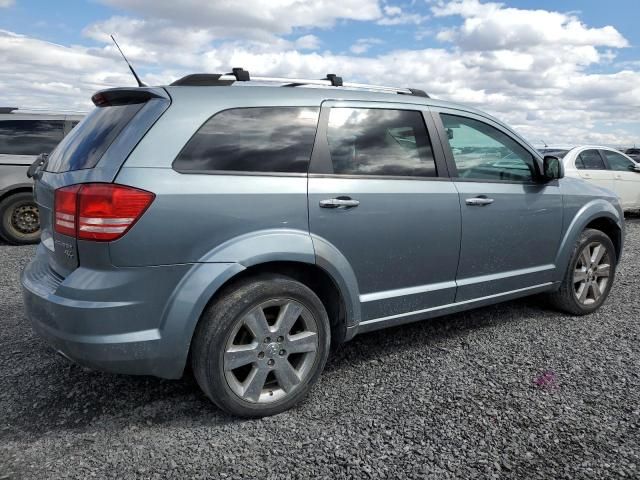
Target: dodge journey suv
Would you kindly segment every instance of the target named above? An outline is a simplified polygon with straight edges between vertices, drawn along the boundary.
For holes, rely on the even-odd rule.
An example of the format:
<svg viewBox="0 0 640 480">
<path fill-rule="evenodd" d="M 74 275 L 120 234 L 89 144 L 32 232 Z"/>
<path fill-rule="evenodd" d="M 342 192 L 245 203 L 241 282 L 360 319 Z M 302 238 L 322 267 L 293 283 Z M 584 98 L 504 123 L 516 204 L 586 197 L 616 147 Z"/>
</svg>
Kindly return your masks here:
<svg viewBox="0 0 640 480">
<path fill-rule="evenodd" d="M 25 307 L 34 329 L 60 353 L 79 364 L 111 372 L 179 378 L 189 365 L 204 393 L 223 410 L 246 417 L 270 415 L 292 407 L 304 397 L 323 370 L 330 348 L 361 333 L 545 292 L 559 309 L 579 316 L 598 310 L 609 294 L 623 245 L 624 223 L 620 206 L 613 192 L 564 175 L 557 157 L 544 157 L 505 124 L 477 110 L 432 99 L 420 90 L 347 84 L 333 74 L 322 80 L 250 78 L 248 72 L 237 68 L 232 75 L 190 75 L 165 87 L 120 88 L 100 91 L 92 99 L 96 107 L 35 172 L 35 196 L 41 212 L 42 241 L 22 276 Z"/>
</svg>

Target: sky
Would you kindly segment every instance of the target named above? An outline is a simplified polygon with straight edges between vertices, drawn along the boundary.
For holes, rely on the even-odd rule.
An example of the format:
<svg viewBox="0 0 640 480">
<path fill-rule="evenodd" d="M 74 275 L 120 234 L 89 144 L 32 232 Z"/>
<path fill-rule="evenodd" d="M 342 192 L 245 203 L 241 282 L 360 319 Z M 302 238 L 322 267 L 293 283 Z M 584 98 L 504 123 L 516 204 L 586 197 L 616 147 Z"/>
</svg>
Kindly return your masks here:
<svg viewBox="0 0 640 480">
<path fill-rule="evenodd" d="M 532 143 L 629 145 L 640 144 L 640 0 L 507 0 L 500 2 L 477 0 L 179 0 L 0 0 L 0 105 L 85 111 L 91 108 L 90 95 L 101 88 L 136 85 L 133 78 L 108 37 L 113 33 L 145 84 L 164 85 L 190 72 L 224 73 L 241 66 L 255 75 L 321 78 L 332 72 L 342 76 L 346 81 L 419 88 L 436 98 L 476 106 L 508 123 Z"/>
</svg>

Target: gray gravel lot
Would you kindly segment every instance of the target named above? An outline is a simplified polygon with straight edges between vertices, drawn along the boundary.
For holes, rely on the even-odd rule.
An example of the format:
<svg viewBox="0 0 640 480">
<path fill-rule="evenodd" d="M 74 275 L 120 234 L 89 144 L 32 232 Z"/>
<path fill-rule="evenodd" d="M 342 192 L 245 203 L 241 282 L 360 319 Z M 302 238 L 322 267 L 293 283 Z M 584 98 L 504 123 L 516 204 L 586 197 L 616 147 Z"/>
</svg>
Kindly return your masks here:
<svg viewBox="0 0 640 480">
<path fill-rule="evenodd" d="M 53 354 L 31 331 L 23 316 L 17 276 L 35 249 L 0 245 L 0 478 L 312 478 L 422 477 L 426 478 L 639 478 L 640 466 L 640 219 L 629 219 L 626 249 L 610 299 L 599 312 L 584 318 L 567 317 L 545 308 L 539 296 L 358 337 L 333 355 L 323 376 L 306 402 L 291 412 L 254 422 L 226 417 L 204 398 L 191 378 L 175 381 L 112 375 L 80 368 Z"/>
</svg>

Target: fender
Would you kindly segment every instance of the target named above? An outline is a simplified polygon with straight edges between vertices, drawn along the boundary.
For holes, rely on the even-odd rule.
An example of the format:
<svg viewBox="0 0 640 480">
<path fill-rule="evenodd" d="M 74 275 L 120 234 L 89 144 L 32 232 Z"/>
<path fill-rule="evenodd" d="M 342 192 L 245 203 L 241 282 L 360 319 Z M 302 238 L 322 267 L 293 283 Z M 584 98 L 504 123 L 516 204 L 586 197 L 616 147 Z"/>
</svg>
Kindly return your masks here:
<svg viewBox="0 0 640 480">
<path fill-rule="evenodd" d="M 246 267 L 274 261 L 288 261 L 315 264 L 327 272 L 338 288 L 345 301 L 347 327 L 356 326 L 360 319 L 360 312 L 359 291 L 355 275 L 348 261 L 337 248 L 324 239 L 300 230 L 286 229 L 274 229 L 255 232 L 241 236 L 224 243 L 205 256 L 202 261 L 207 262 L 236 262 Z"/>
<path fill-rule="evenodd" d="M 359 296 L 359 288 L 355 274 L 348 261 L 340 251 L 335 246 L 325 239 L 315 235 L 311 235 L 315 251 L 316 259 L 316 264 L 328 273 L 332 278 L 338 287 L 344 299 L 346 311 L 347 340 L 351 338 L 355 334 L 355 330 L 361 319 L 361 312 Z"/>
<path fill-rule="evenodd" d="M 360 318 L 360 309 L 358 292 L 354 274 L 346 259 L 330 243 L 318 238 L 313 239 L 308 232 L 290 229 L 274 229 L 254 232 L 232 239 L 218 246 L 203 256 L 200 262 L 193 265 L 175 288 L 163 313 L 163 319 L 160 330 L 165 341 L 162 347 L 167 357 L 174 357 L 176 369 L 172 377 L 179 377 L 186 362 L 193 333 L 198 321 L 212 296 L 229 280 L 251 266 L 274 261 L 285 261 L 316 264 L 327 272 L 340 290 L 345 300 L 347 327 L 357 324 Z M 314 246 L 320 251 L 317 255 Z"/>
<path fill-rule="evenodd" d="M 607 218 L 611 220 L 624 232 L 624 222 L 620 212 L 616 209 L 614 205 L 608 201 L 603 199 L 594 199 L 583 206 L 579 209 L 572 219 L 565 232 L 561 242 L 555 260 L 556 270 L 556 276 L 555 281 L 562 281 L 575 244 L 581 234 L 589 223 L 599 218 Z"/>
<path fill-rule="evenodd" d="M 232 239 L 218 246 L 202 257 L 201 262 L 222 262 L 239 263 L 245 267 L 273 261 L 290 261 L 314 264 L 315 260 L 313 245 L 309 233 L 305 231 L 292 229 L 270 229 L 249 233 Z"/>
<path fill-rule="evenodd" d="M 167 378 L 181 378 L 188 357 L 191 340 L 198 321 L 207 304 L 216 291 L 227 281 L 245 269 L 238 263 L 195 263 L 189 270 L 175 288 L 162 315 L 163 319 L 160 329 L 162 354 L 162 358 L 173 359 L 166 362 Z"/>
</svg>

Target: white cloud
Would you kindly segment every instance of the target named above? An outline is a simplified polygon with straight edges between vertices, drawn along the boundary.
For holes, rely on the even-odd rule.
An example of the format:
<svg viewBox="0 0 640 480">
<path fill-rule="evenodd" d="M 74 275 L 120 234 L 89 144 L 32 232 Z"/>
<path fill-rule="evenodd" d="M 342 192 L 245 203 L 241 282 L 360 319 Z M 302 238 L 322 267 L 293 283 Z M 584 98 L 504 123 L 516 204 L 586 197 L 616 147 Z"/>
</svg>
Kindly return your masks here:
<svg viewBox="0 0 640 480">
<path fill-rule="evenodd" d="M 305 35 L 298 38 L 295 42 L 295 47 L 305 50 L 313 50 L 318 48 L 322 42 L 317 36 L 313 35 Z"/>
<path fill-rule="evenodd" d="M 144 17 L 169 19 L 176 25 L 181 25 L 191 28 L 209 29 L 222 33 L 229 31 L 244 32 L 244 37 L 263 38 L 265 33 L 276 34 L 290 34 L 294 27 L 311 27 L 316 28 L 331 27 L 338 20 L 343 19 L 363 21 L 375 20 L 381 17 L 381 10 L 377 0 L 344 0 L 328 2 L 321 0 L 271 0 L 267 1 L 257 0 L 217 0 L 213 1 L 185 0 L 178 1 L 170 0 L 102 0 L 103 3 L 140 14 Z"/>
<path fill-rule="evenodd" d="M 402 10 L 401 7 L 387 5 L 383 7 L 384 17 L 377 21 L 378 25 L 383 25 L 420 24 L 427 20 L 429 17 L 414 13 L 408 13 Z"/>
<path fill-rule="evenodd" d="M 15 0 L 0 0 L 0 8 L 7 8 L 14 5 L 15 4 Z"/>
<path fill-rule="evenodd" d="M 350 51 L 356 55 L 360 55 L 367 52 L 371 47 L 375 45 L 379 45 L 384 43 L 384 41 L 378 38 L 360 38 L 350 47 Z"/>
<path fill-rule="evenodd" d="M 465 19 L 462 26 L 446 30 L 440 33 L 438 39 L 454 42 L 463 49 L 470 50 L 521 49 L 535 45 L 596 46 L 606 46 L 620 48 L 628 46 L 626 39 L 612 26 L 597 28 L 588 28 L 572 15 L 542 10 L 528 10 L 504 7 L 501 3 L 481 3 L 477 0 L 456 0 L 446 3 L 440 1 L 431 9 L 435 17 L 460 16 Z"/>
<path fill-rule="evenodd" d="M 46 107 L 87 110 L 90 105 L 90 97 L 92 93 L 107 86 L 132 85 L 126 65 L 120 60 L 103 51 L 76 46 L 68 47 L 43 41 L 6 31 L 0 29 L 0 88 L 4 101 L 16 106 L 33 108 Z"/>
</svg>

